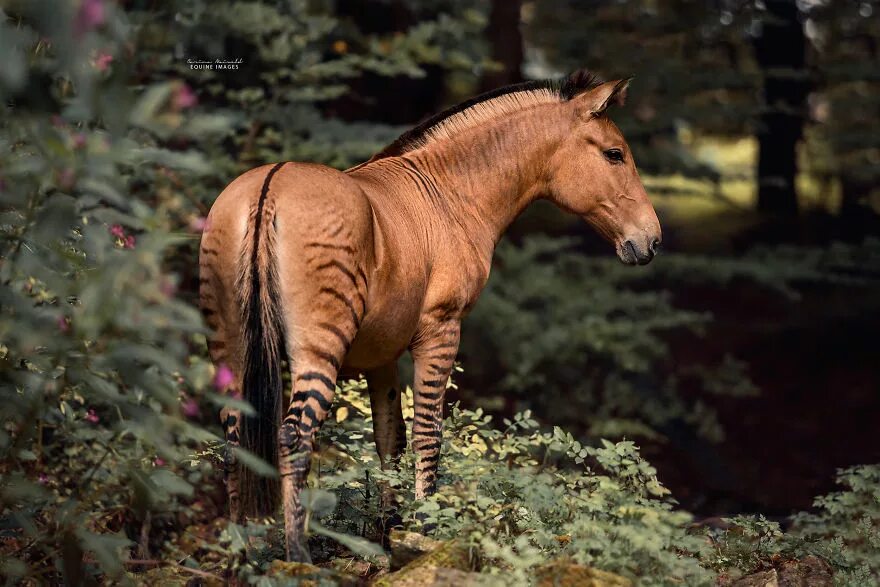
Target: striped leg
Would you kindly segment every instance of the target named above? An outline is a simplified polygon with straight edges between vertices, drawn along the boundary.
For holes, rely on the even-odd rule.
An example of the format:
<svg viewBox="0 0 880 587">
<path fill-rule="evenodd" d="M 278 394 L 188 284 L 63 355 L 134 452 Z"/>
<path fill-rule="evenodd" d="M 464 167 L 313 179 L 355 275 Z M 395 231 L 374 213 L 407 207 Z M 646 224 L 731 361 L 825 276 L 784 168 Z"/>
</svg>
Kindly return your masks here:
<svg viewBox="0 0 880 587">
<path fill-rule="evenodd" d="M 414 397 L 415 413 L 412 434 L 412 444 L 416 457 L 416 473 L 415 496 L 417 500 L 435 493 L 442 434 L 443 405 L 446 385 L 452 370 L 459 343 L 459 321 L 450 319 L 422 328 L 418 345 L 413 347 L 412 352 L 415 364 Z"/>
<path fill-rule="evenodd" d="M 287 331 L 294 348 L 291 352 L 292 382 L 291 402 L 279 429 L 279 464 L 285 525 L 286 554 L 289 561 L 307 562 L 311 559 L 304 538 L 304 511 L 300 496 L 308 477 L 315 436 L 330 410 L 335 392 L 335 381 L 366 310 L 366 275 L 353 255 L 354 248 L 341 233 L 345 227 L 341 224 L 332 229 L 325 239 L 306 243 L 305 261 L 310 272 L 314 272 L 316 278 L 308 283 L 299 283 L 301 304 L 292 303 L 287 306 L 308 308 L 308 312 L 292 312 Z"/>
<path fill-rule="evenodd" d="M 237 459 L 235 455 L 234 449 L 239 446 L 239 433 L 241 413 L 239 409 L 223 408 L 221 412 L 221 418 L 225 433 L 226 445 L 224 456 L 224 474 L 226 483 L 229 508 L 229 515 L 232 522 L 238 524 L 242 523 L 242 515 L 239 500 L 240 484 Z"/>
<path fill-rule="evenodd" d="M 373 421 L 375 443 L 382 469 L 397 468 L 406 445 L 406 434 L 402 411 L 400 387 L 398 379 L 397 361 L 366 373 L 368 385 Z M 380 484 L 380 518 L 378 522 L 379 530 L 384 540 L 391 528 L 402 525 L 402 521 L 396 510 L 395 495 L 393 489 L 385 484 Z"/>
<path fill-rule="evenodd" d="M 304 541 L 304 509 L 301 502 L 300 494 L 306 483 L 309 472 L 315 436 L 330 410 L 335 392 L 335 382 L 341 357 L 328 361 L 323 358 L 323 353 L 306 350 L 294 358 L 293 387 L 290 406 L 279 430 L 279 468 L 281 480 L 285 527 L 286 554 L 289 561 L 308 562 L 310 558 L 307 546 Z"/>
</svg>

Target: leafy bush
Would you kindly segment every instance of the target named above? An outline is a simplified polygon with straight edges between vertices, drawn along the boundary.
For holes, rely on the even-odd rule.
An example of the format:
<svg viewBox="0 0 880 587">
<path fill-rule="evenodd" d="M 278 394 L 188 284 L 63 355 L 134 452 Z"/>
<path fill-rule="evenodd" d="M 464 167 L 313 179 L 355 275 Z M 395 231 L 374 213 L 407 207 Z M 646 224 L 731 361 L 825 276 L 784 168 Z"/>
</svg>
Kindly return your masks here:
<svg viewBox="0 0 880 587">
<path fill-rule="evenodd" d="M 200 457 L 217 441 L 214 413 L 226 400 L 211 385 L 212 369 L 203 358 L 205 325 L 190 301 L 195 277 L 195 234 L 211 200 L 235 173 L 264 159 L 317 158 L 343 165 L 370 152 L 395 130 L 372 125 L 373 133 L 358 135 L 340 121 L 323 121 L 318 103 L 341 92 L 345 82 L 366 70 L 383 74 L 421 75 L 419 64 L 445 57 L 427 48 L 441 41 L 459 51 L 459 66 L 465 65 L 463 38 L 481 22 L 472 13 L 469 28 L 457 28 L 449 16 L 395 37 L 395 53 L 378 38 L 337 22 L 328 4 L 300 2 L 170 2 L 148 10 L 100 0 L 53 2 L 7 2 L 0 14 L 0 101 L 0 282 L 0 393 L 5 407 L 0 428 L 0 513 L 3 575 L 19 580 L 76 583 L 101 575 L 118 581 L 123 575 L 125 560 L 147 556 L 186 526 L 216 515 L 209 499 L 219 482 L 216 461 Z M 196 58 L 224 57 L 224 47 L 237 45 L 257 61 L 240 81 L 188 69 L 183 49 Z M 359 45 L 328 60 L 326 52 L 342 34 L 358 36 Z M 304 129 L 319 130 L 332 141 L 322 148 Z M 260 87 L 273 86 L 278 93 L 265 97 Z"/>
<path fill-rule="evenodd" d="M 474 402 L 509 413 L 527 407 L 534 409 L 540 420 L 587 432 L 593 437 L 657 439 L 671 424 L 691 426 L 700 436 L 716 442 L 724 437 L 711 401 L 711 396 L 746 397 L 759 392 L 748 376 L 748 365 L 729 354 L 715 364 L 683 364 L 676 359 L 672 335 L 704 336 L 714 320 L 712 313 L 688 309 L 674 295 L 692 285 L 720 291 L 739 284 L 762 288 L 767 294 L 796 302 L 801 287 L 817 284 L 875 284 L 880 260 L 880 241 L 872 238 L 857 246 L 838 244 L 827 248 L 781 247 L 758 249 L 740 257 L 714 257 L 665 253 L 658 263 L 636 269 L 624 266 L 611 256 L 585 256 L 577 250 L 578 240 L 534 235 L 517 245 L 505 241 L 498 247 L 492 275 L 476 307 L 463 326 L 463 355 L 468 362 L 468 381 L 489 391 L 478 395 Z"/>
<path fill-rule="evenodd" d="M 396 131 L 386 126 L 325 119 L 321 106 L 360 74 L 421 75 L 421 64 L 469 67 L 479 60 L 469 35 L 482 25 L 481 15 L 456 0 L 417 2 L 424 21 L 401 34 L 375 35 L 336 19 L 328 2 L 172 2 L 147 10 L 99 0 L 9 2 L 0 17 L 0 97 L 4 114 L 0 121 L 0 395 L 4 406 L 0 436 L 0 570 L 11 581 L 42 583 L 139 580 L 162 583 L 156 572 L 167 569 L 218 580 L 255 535 L 266 546 L 238 570 L 255 582 L 265 582 L 266 562 L 280 555 L 277 525 L 258 521 L 243 527 L 225 524 L 218 455 L 222 447 L 214 414 L 225 402 L 204 357 L 204 326 L 193 305 L 196 232 L 211 200 L 235 173 L 264 161 L 307 158 L 343 167 L 366 156 Z M 647 581 L 710 582 L 712 573 L 699 567 L 703 545 L 631 443 L 586 446 L 560 429 L 542 434 L 528 412 L 495 429 L 482 411 L 453 410 L 444 439 L 443 490 L 426 503 L 412 503 L 412 456 L 405 456 L 402 472 L 380 471 L 371 443 L 363 383 L 344 385 L 312 478 L 310 529 L 326 559 L 345 548 L 373 558 L 379 483 L 397 487 L 408 524 L 418 529 L 417 512 L 436 525 L 440 536 L 463 536 L 481 553 L 484 571 L 526 577 L 541 558 L 561 555 Z M 643 292 L 635 274 L 564 251 L 567 244 L 537 241 L 521 250 L 502 248 L 499 280 L 494 279 L 473 318 L 493 339 L 487 353 L 504 358 L 507 377 L 493 393 L 570 392 L 581 412 L 595 413 L 593 434 L 645 434 L 671 418 L 682 417 L 712 434 L 715 429 L 709 410 L 676 394 L 676 373 L 660 368 L 668 356 L 660 334 L 671 328 L 699 329 L 708 317 L 675 306 L 667 293 Z M 877 571 L 868 553 L 877 538 L 848 524 L 853 518 L 831 502 L 813 522 L 804 521 L 804 541 L 832 532 L 845 538 L 838 555 L 854 577 Z M 187 69 L 185 57 L 222 57 L 229 46 L 246 51 L 250 73 L 238 79 Z M 689 375 L 714 384 L 708 392 L 751 393 L 740 364 L 731 359 L 715 371 Z M 758 269 L 692 258 L 732 277 Z M 666 382 L 646 395 L 642 377 L 656 369 Z M 838 255 L 852 266 L 875 247 Z M 566 360 L 590 355 L 586 371 Z M 441 12 L 452 5 L 464 26 Z M 858 484 L 859 500 L 871 497 Z M 683 260 L 678 274 L 691 275 Z"/>
<path fill-rule="evenodd" d="M 190 152 L 173 153 L 142 139 L 145 128 L 162 129 L 168 138 L 201 137 L 167 121 L 180 113 L 174 106 L 174 82 L 135 92 L 100 56 L 122 52 L 125 40 L 120 20 L 102 14 L 71 14 L 73 6 L 65 3 L 53 11 L 31 10 L 16 20 L 1 17 L 0 38 L 14 46 L 4 53 L 12 69 L 49 81 L 49 87 L 29 88 L 27 76 L 7 77 L 2 86 L 4 108 L 0 136 L 2 267 L 0 346 L 0 390 L 5 408 L 0 433 L 0 503 L 5 542 L 3 574 L 42 583 L 63 580 L 74 585 L 98 569 L 111 578 L 121 577 L 123 553 L 135 545 L 131 538 L 142 534 L 142 549 L 149 548 L 151 519 L 190 514 L 178 502 L 211 477 L 211 467 L 180 468 L 173 466 L 213 434 L 193 424 L 210 376 L 204 363 L 187 361 L 194 341 L 204 332 L 198 310 L 174 297 L 177 279 L 163 267 L 166 252 L 181 239 L 169 232 L 166 218 L 172 205 L 159 188 L 148 201 L 135 197 L 145 185 L 160 186 L 170 161 L 181 171 L 196 176 L 207 168 L 202 155 Z M 34 91 L 45 92 L 45 102 L 35 97 Z"/>
<path fill-rule="evenodd" d="M 838 570 L 838 584 L 850 586 L 865 585 L 880 582 L 880 465 L 864 465 L 838 471 L 837 482 L 844 489 L 816 498 L 813 505 L 818 511 L 801 513 L 793 517 L 793 527 L 790 533 L 802 552 L 813 552 L 830 561 Z"/>
<path fill-rule="evenodd" d="M 535 567 L 553 558 L 569 558 L 587 565 L 637 578 L 645 585 L 663 585 L 675 582 L 697 585 L 710 584 L 713 574 L 700 567 L 698 557 L 707 543 L 688 531 L 691 515 L 674 509 L 667 489 L 658 481 L 655 470 L 641 458 L 633 442 L 612 443 L 604 441 L 600 447 L 585 446 L 558 427 L 551 432 L 541 432 L 529 412 L 520 413 L 497 430 L 490 415 L 453 407 L 444 427 L 440 486 L 437 494 L 420 503 L 413 502 L 413 455 L 405 455 L 400 471 L 379 471 L 377 458 L 369 443 L 371 423 L 364 382 L 345 384 L 337 395 L 336 417 L 320 432 L 324 448 L 315 481 L 323 490 L 333 491 L 340 501 L 334 513 L 322 522 L 342 532 L 358 532 L 371 527 L 378 514 L 375 498 L 380 484 L 393 486 L 401 500 L 401 512 L 409 527 L 417 530 L 425 524 L 435 526 L 435 537 L 464 539 L 479 556 L 482 573 L 510 575 L 524 581 Z M 405 415 L 412 418 L 412 397 L 407 391 Z"/>
<path fill-rule="evenodd" d="M 810 555 L 818 556 L 831 564 L 835 571 L 835 584 L 850 587 L 874 584 L 880 579 L 880 465 L 864 465 L 838 471 L 837 481 L 844 489 L 817 498 L 814 502 L 815 511 L 799 513 L 792 517 L 790 528 L 785 532 L 778 522 L 768 520 L 762 516 L 738 516 L 727 520 L 732 526 L 723 532 L 716 532 L 712 539 L 714 550 L 704 559 L 707 565 L 720 571 L 746 573 L 773 566 L 781 560 L 797 559 Z"/>
<path fill-rule="evenodd" d="M 406 528 L 417 531 L 432 525 L 435 538 L 458 540 L 469 546 L 474 566 L 483 574 L 523 584 L 534 579 L 535 570 L 552 560 L 569 560 L 629 577 L 641 585 L 713 585 L 717 574 L 736 577 L 814 554 L 831 563 L 838 585 L 872 584 L 878 575 L 878 507 L 877 484 L 880 466 L 864 466 L 842 471 L 837 480 L 848 489 L 816 499 L 817 512 L 797 514 L 789 531 L 762 516 L 738 516 L 727 520 L 726 530 L 709 530 L 693 524 L 692 515 L 676 509 L 674 500 L 632 442 L 601 442 L 599 446 L 586 446 L 558 427 L 542 433 L 529 412 L 520 413 L 495 429 L 491 415 L 454 406 L 445 422 L 438 493 L 422 502 L 413 501 L 413 454 L 405 454 L 399 471 L 382 471 L 372 443 L 372 425 L 365 381 L 352 381 L 339 388 L 334 413 L 320 433 L 320 451 L 316 457 L 308 498 L 312 551 L 325 559 L 358 555 L 383 566 L 378 550 L 378 495 L 383 484 L 394 488 Z M 245 574 L 263 581 L 271 560 L 282 553 L 277 540 L 246 566 Z M 234 529 L 234 535 L 272 536 L 272 524 Z M 411 390 L 404 394 L 404 415 L 409 422 L 413 416 Z M 247 540 L 238 539 L 242 550 Z"/>
</svg>

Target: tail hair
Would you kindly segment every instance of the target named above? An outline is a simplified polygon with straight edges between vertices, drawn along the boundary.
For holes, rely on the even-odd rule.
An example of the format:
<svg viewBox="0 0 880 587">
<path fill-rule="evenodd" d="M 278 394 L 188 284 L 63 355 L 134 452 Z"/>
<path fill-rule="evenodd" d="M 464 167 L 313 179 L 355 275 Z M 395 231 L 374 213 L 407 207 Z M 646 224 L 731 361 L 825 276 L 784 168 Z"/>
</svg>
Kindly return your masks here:
<svg viewBox="0 0 880 587">
<path fill-rule="evenodd" d="M 255 415 L 241 417 L 240 446 L 274 467 L 278 468 L 278 431 L 283 391 L 283 367 L 286 350 L 285 331 L 280 304 L 276 262 L 274 222 L 268 221 L 262 234 L 264 207 L 270 181 L 279 164 L 270 172 L 265 181 L 252 227 L 254 233 L 245 237 L 252 245 L 243 247 L 239 271 L 239 293 L 243 319 L 244 349 L 242 396 L 254 409 Z M 244 515 L 257 517 L 273 515 L 278 505 L 280 493 L 280 483 L 277 477 L 262 475 L 242 464 L 238 464 L 240 507 Z"/>
</svg>

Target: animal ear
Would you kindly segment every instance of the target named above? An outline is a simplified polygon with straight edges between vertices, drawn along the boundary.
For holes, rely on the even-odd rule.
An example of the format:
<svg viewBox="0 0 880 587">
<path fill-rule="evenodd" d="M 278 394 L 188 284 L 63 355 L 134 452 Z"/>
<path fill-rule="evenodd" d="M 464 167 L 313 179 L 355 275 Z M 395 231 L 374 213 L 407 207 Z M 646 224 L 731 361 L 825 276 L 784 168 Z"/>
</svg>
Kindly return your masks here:
<svg viewBox="0 0 880 587">
<path fill-rule="evenodd" d="M 628 87 L 632 77 L 624 79 L 611 81 L 603 83 L 595 88 L 583 94 L 581 101 L 583 107 L 588 115 L 597 116 L 603 113 L 609 106 L 614 105 L 623 106 L 627 95 Z"/>
</svg>

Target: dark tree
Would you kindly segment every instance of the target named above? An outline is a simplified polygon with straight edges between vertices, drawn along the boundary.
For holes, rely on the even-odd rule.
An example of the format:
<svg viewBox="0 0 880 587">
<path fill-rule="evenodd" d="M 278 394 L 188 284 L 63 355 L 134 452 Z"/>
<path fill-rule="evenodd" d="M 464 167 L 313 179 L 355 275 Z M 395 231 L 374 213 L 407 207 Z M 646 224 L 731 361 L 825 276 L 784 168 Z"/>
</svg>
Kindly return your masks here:
<svg viewBox="0 0 880 587">
<path fill-rule="evenodd" d="M 810 8 L 808 15 L 817 32 L 811 56 L 816 68 L 821 85 L 817 123 L 818 137 L 822 140 L 827 161 L 821 161 L 839 182 L 841 198 L 837 236 L 857 240 L 878 228 L 880 221 L 876 199 L 880 182 L 880 136 L 876 131 L 876 121 L 880 111 L 880 52 L 880 24 L 877 17 L 880 7 L 879 1 L 857 3 L 844 0 L 833 0 Z"/>
<path fill-rule="evenodd" d="M 522 81 L 522 66 L 524 58 L 522 33 L 520 23 L 521 0 L 492 0 L 488 25 L 486 31 L 486 38 L 490 48 L 490 58 L 500 65 L 500 69 L 487 70 L 481 81 L 481 91 L 487 91 L 502 86 Z"/>
<path fill-rule="evenodd" d="M 760 33 L 754 41 L 756 59 L 763 73 L 763 110 L 758 120 L 757 136 L 759 141 L 758 178 L 758 209 L 765 213 L 789 217 L 797 215 L 798 206 L 795 179 L 797 172 L 797 146 L 803 135 L 808 90 L 807 75 L 805 67 L 806 51 L 806 37 L 795 0 L 766 0 L 766 10 Z"/>
</svg>

